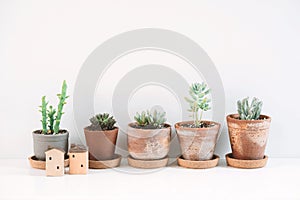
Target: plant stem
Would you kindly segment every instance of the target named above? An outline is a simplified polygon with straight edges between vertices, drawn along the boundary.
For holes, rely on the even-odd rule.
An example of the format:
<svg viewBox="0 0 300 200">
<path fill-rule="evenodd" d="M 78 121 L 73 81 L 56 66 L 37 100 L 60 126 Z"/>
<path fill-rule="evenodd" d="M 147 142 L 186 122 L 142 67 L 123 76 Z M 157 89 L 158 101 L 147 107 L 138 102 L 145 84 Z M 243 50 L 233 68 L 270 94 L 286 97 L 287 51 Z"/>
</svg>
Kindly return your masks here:
<svg viewBox="0 0 300 200">
<path fill-rule="evenodd" d="M 203 110 L 201 110 L 200 113 L 200 117 L 199 122 L 200 120 L 199 124 L 200 124 L 202 120 Z"/>
<path fill-rule="evenodd" d="M 198 117 L 198 111 L 194 114 L 196 114 L 196 123 L 195 124 L 197 128 L 199 126 Z"/>
</svg>

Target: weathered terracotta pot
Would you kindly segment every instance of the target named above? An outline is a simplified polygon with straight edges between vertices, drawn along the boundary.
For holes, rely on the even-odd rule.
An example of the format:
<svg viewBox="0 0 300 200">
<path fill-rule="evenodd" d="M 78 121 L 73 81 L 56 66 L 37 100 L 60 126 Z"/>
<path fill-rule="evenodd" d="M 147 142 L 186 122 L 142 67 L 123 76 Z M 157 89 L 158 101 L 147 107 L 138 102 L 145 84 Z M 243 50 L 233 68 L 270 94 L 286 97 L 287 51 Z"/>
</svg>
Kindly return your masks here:
<svg viewBox="0 0 300 200">
<path fill-rule="evenodd" d="M 213 158 L 214 153 L 217 140 L 220 127 L 220 124 L 215 122 L 209 121 L 204 121 L 207 123 L 211 124 L 215 124 L 214 126 L 206 128 L 198 128 L 182 127 L 182 124 L 193 124 L 193 121 L 186 121 L 184 122 L 180 122 L 175 124 L 175 126 L 179 141 L 183 158 L 187 160 L 199 161 L 210 160 Z"/>
<path fill-rule="evenodd" d="M 41 134 L 42 131 L 41 130 L 37 130 L 32 133 L 33 139 L 34 152 L 35 156 L 38 160 L 45 161 L 45 152 L 50 148 L 54 148 L 63 149 L 65 152 L 65 157 L 67 157 L 68 147 L 69 132 L 66 130 L 60 130 L 58 134 L 52 135 L 48 134 L 50 135 Z"/>
<path fill-rule="evenodd" d="M 267 142 L 269 129 L 271 121 L 271 117 L 264 115 L 260 115 L 260 120 L 238 120 L 239 114 L 232 114 L 227 116 L 227 122 L 233 158 L 247 160 L 256 160 L 264 158 L 265 149 Z"/>
<path fill-rule="evenodd" d="M 157 159 L 161 159 L 167 156 L 168 152 L 169 152 L 171 132 L 171 128 L 169 124 L 165 124 L 164 128 L 158 129 L 145 129 L 135 128 L 133 127 L 137 124 L 135 123 L 130 123 L 128 126 L 127 132 L 128 136 L 128 150 L 130 155 L 135 159 L 146 160 Z"/>
<path fill-rule="evenodd" d="M 109 160 L 114 158 L 115 150 L 116 143 L 119 129 L 116 127 L 115 129 L 111 130 L 102 131 L 96 130 L 92 130 L 88 127 L 87 126 L 84 130 L 86 141 L 86 143 L 88 147 L 89 153 L 89 160 Z"/>
</svg>

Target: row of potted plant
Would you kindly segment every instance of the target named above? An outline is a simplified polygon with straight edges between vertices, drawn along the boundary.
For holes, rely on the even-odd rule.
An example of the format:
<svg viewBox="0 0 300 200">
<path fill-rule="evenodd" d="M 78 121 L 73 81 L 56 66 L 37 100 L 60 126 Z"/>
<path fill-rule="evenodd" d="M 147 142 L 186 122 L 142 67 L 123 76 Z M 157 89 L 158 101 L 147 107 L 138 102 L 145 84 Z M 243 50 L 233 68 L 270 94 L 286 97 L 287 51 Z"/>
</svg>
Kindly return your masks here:
<svg viewBox="0 0 300 200">
<path fill-rule="evenodd" d="M 193 120 L 175 123 L 175 127 L 181 149 L 182 155 L 181 159 L 190 161 L 201 162 L 215 159 L 214 153 L 218 136 L 220 129 L 220 123 L 212 121 L 202 120 L 203 113 L 211 109 L 209 96 L 210 90 L 205 83 L 195 83 L 190 86 L 189 91 L 190 97 L 186 97 L 185 99 L 189 105 L 189 111 Z M 227 116 L 227 122 L 232 151 L 231 158 L 242 160 L 260 160 L 264 158 L 264 152 L 266 145 L 271 118 L 265 115 L 261 115 L 262 102 L 255 98 L 250 103 L 248 98 L 238 101 L 238 114 L 232 114 Z M 167 158 L 170 149 L 171 127 L 166 121 L 166 112 L 152 111 L 144 111 L 135 115 L 135 122 L 129 123 L 127 128 L 128 150 L 131 159 L 145 161 L 161 160 Z M 42 112 L 42 130 L 33 131 L 34 145 L 34 152 L 37 159 L 42 160 L 46 159 L 44 153 L 50 147 L 62 148 L 68 153 L 68 131 L 59 128 L 64 105 L 67 98 L 66 92 L 67 86 L 64 80 L 61 94 L 58 95 L 59 101 L 57 109 L 52 106 L 48 106 L 45 97 L 42 97 L 41 114 Z M 113 158 L 115 154 L 115 148 L 119 129 L 115 126 L 116 121 L 110 114 L 105 113 L 96 115 L 90 119 L 91 125 L 84 129 L 87 145 L 89 149 L 89 160 L 108 160 Z"/>
</svg>

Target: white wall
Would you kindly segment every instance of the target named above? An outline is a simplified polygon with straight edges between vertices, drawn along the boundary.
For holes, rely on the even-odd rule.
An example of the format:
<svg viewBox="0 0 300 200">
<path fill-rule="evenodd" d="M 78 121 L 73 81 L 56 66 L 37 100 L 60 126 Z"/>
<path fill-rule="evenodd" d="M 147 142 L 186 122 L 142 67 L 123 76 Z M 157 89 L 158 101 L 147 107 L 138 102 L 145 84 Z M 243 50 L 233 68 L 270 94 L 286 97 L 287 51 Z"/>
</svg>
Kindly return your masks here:
<svg viewBox="0 0 300 200">
<path fill-rule="evenodd" d="M 51 102 L 56 103 L 56 98 L 55 94 L 59 91 L 62 80 L 66 79 L 69 85 L 69 94 L 72 94 L 77 75 L 81 66 L 89 54 L 103 42 L 113 36 L 129 30 L 148 27 L 160 28 L 172 30 L 183 34 L 195 41 L 206 51 L 216 65 L 222 79 L 226 95 L 226 114 L 235 112 L 236 100 L 245 96 L 257 96 L 264 101 L 263 112 L 273 117 L 272 125 L 266 153 L 272 157 L 300 157 L 300 150 L 298 146 L 300 135 L 297 126 L 300 120 L 298 101 L 300 96 L 298 90 L 300 84 L 298 72 L 300 65 L 300 25 L 300 5 L 299 1 L 224 1 L 220 2 L 204 1 L 186 1 L 162 0 L 142 1 L 138 0 L 130 1 L 113 0 L 103 1 L 0 1 L 0 48 L 1 122 L 0 157 L 26 157 L 32 153 L 32 130 L 40 127 L 38 107 L 42 95 L 46 95 Z M 66 112 L 61 125 L 71 131 L 71 141 L 78 141 L 82 130 L 76 131 L 72 110 L 72 98 L 70 98 L 66 107 Z M 225 129 L 218 144 L 218 153 L 222 155 L 229 151 L 228 136 Z M 120 146 L 126 142 L 123 137 L 119 142 Z M 134 102 L 130 102 L 133 108 L 129 108 L 134 111 Z"/>
</svg>

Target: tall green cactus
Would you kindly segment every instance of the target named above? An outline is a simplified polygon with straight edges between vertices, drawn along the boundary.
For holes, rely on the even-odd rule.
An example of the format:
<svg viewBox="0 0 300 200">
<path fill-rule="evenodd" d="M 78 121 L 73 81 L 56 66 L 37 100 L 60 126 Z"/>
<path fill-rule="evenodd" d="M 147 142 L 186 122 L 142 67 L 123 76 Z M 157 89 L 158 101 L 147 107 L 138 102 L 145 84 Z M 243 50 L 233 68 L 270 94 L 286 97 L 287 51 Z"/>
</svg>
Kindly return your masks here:
<svg viewBox="0 0 300 200">
<path fill-rule="evenodd" d="M 66 81 L 64 81 L 62 87 L 62 89 L 61 94 L 59 94 L 57 95 L 59 99 L 59 102 L 56 115 L 55 120 L 54 129 L 53 127 L 54 134 L 57 134 L 59 132 L 60 128 L 60 124 L 62 115 L 64 114 L 63 111 L 63 107 L 66 103 L 65 101 L 68 97 L 67 95 L 66 97 L 67 86 Z"/>
<path fill-rule="evenodd" d="M 66 92 L 67 88 L 66 81 L 63 82 L 62 90 L 61 94 L 58 94 L 59 100 L 58 110 L 53 109 L 53 106 L 50 105 L 48 110 L 47 108 L 48 104 L 48 102 L 46 102 L 46 96 L 43 96 L 42 99 L 42 105 L 40 106 L 41 110 L 39 110 L 42 114 L 42 121 L 41 119 L 42 125 L 42 134 L 56 134 L 58 133 L 60 128 L 59 128 L 61 117 L 63 113 L 62 111 L 63 109 L 64 104 L 66 104 L 65 100 L 69 97 L 67 95 L 66 97 Z M 56 117 L 55 115 L 56 113 Z"/>
<path fill-rule="evenodd" d="M 41 119 L 42 125 L 42 131 L 45 135 L 47 132 L 47 106 L 48 102 L 46 102 L 46 98 L 44 95 L 42 98 L 42 105 L 40 106 L 41 110 L 40 111 L 42 114 L 42 121 Z"/>
</svg>

